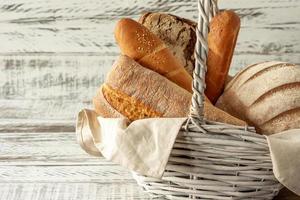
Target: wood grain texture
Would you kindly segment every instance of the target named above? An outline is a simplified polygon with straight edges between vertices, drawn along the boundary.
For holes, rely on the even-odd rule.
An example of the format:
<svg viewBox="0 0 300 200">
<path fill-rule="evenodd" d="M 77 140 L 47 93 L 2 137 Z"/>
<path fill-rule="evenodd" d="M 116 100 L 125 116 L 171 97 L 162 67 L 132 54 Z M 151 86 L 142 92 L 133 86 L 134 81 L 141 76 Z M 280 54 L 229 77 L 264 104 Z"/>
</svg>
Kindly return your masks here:
<svg viewBox="0 0 300 200">
<path fill-rule="evenodd" d="M 91 0 L 87 2 L 83 0 L 76 0 L 64 2 L 53 0 L 49 1 L 20 0 L 16 1 L 2 1 L 0 8 L 1 25 L 0 38 L 1 43 L 0 52 L 91 52 L 114 53 L 118 52 L 112 33 L 116 21 L 122 17 L 131 17 L 137 19 L 141 12 L 152 11 L 170 12 L 174 14 L 195 20 L 197 17 L 197 10 L 196 1 L 179 0 L 169 1 L 152 0 L 144 1 L 127 0 L 122 3 L 116 0 L 109 1 L 101 0 Z M 242 30 L 239 43 L 243 52 L 245 47 L 252 48 L 248 44 L 258 43 L 255 52 L 259 52 L 272 43 L 277 43 L 283 48 L 288 48 L 291 43 L 299 34 L 299 12 L 300 2 L 297 0 L 255 0 L 246 2 L 239 0 L 220 0 L 220 8 L 228 8 L 236 10 L 242 18 Z M 272 30 L 282 30 L 285 32 L 277 32 L 275 38 L 271 37 L 264 37 L 272 33 Z M 293 38 L 286 37 L 286 34 L 292 35 Z M 290 41 L 288 45 L 284 41 Z M 295 47 L 299 47 L 299 42 Z"/>
<path fill-rule="evenodd" d="M 129 17 L 137 19 L 143 11 L 156 11 L 167 12 L 194 20 L 197 18 L 197 10 L 196 1 L 182 0 L 151 0 L 145 1 L 127 0 L 123 1 L 111 0 L 70 0 L 66 1 L 52 0 L 0 0 L 0 145 L 0 200 L 32 199 L 36 200 L 93 199 L 150 199 L 135 183 L 129 172 L 116 165 L 99 158 L 89 156 L 78 146 L 74 133 L 74 125 L 77 112 L 83 108 L 91 108 L 91 100 L 119 52 L 112 33 L 117 20 L 122 17 Z M 281 60 L 300 64 L 300 0 L 219 0 L 220 8 L 228 8 L 233 9 L 240 15 L 242 25 L 230 74 L 234 74 L 241 68 L 252 63 L 268 60 Z M 278 195 L 277 200 L 294 200 L 300 198 L 285 190 Z"/>
<path fill-rule="evenodd" d="M 97 89 L 103 81 L 106 74 L 112 63 L 113 58 L 109 56 L 87 55 L 82 55 L 78 53 L 78 55 L 62 55 L 50 54 L 18 55 L 0 56 L 0 113 L 0 118 L 7 123 L 15 121 L 13 119 L 19 119 L 42 120 L 40 119 L 49 120 L 73 120 L 73 126 L 76 114 L 79 110 L 85 107 L 91 107 L 91 100 Z"/>
<path fill-rule="evenodd" d="M 76 142 L 75 135 L 73 132 L 58 133 L 48 132 L 38 133 L 0 133 L 0 200 L 34 199 L 39 200 L 51 199 L 55 200 L 70 199 L 85 199 L 89 200 L 104 199 L 147 199 L 151 198 L 140 189 L 132 178 L 130 173 L 121 167 L 106 161 L 102 158 L 92 157 L 83 151 Z"/>
<path fill-rule="evenodd" d="M 53 166 L 57 164 L 64 166 L 71 165 L 69 166 L 82 165 L 107 165 L 111 166 L 115 164 L 113 164 L 104 160 L 104 159 L 93 157 L 84 152 L 77 143 L 75 133 L 73 132 L 33 132 L 5 133 L 0 133 L 0 166 L 42 166 L 46 165 Z"/>
<path fill-rule="evenodd" d="M 46 119 L 40 120 L 36 119 L 32 118 L 34 119 L 0 119 L 0 133 L 3 132 L 9 133 L 28 132 L 64 132 L 62 131 L 74 132 L 75 130 L 75 121 L 73 120 L 63 120 L 65 119 L 51 120 Z M 15 107 L 16 112 L 18 112 L 17 107 Z"/>
<path fill-rule="evenodd" d="M 92 108 L 91 99 L 95 94 L 97 89 L 103 81 L 107 72 L 116 56 L 108 56 L 104 57 L 96 55 L 45 55 L 35 54 L 37 55 L 0 56 L 0 69 L 2 73 L 0 73 L 0 108 L 2 112 L 0 112 L 0 132 L 37 131 L 70 131 L 74 130 L 76 115 L 81 108 Z M 238 55 L 235 57 L 241 57 L 239 61 L 234 60 L 233 64 L 244 66 L 251 62 L 252 59 L 262 59 L 266 56 L 259 54 L 251 55 Z M 281 58 L 281 56 L 271 55 L 267 58 L 271 60 Z M 286 58 L 293 58 L 288 56 L 283 56 Z"/>
<path fill-rule="evenodd" d="M 37 183 L 0 183 L 0 200 L 111 200 L 115 199 L 120 200 L 147 200 L 151 198 L 140 190 L 135 183 L 114 183 L 112 184 L 108 183 L 102 184 L 90 182 L 88 183 L 64 183 L 58 182 L 48 183 L 40 182 L 42 183 L 35 182 Z"/>
<path fill-rule="evenodd" d="M 196 1 L 179 0 L 169 1 L 152 0 L 144 1 L 127 0 L 120 3 L 116 0 L 109 1 L 101 0 L 91 0 L 87 2 L 83 0 L 75 0 L 64 2 L 53 0 L 49 1 L 19 0 L 18 1 L 0 2 L 0 11 L 1 22 L 0 39 L 1 43 L 0 52 L 96 52 L 104 54 L 115 54 L 119 52 L 112 33 L 117 20 L 122 17 L 130 17 L 137 19 L 142 12 L 149 11 L 154 11 L 169 12 L 184 17 L 195 20 L 197 17 L 197 10 Z M 238 43 L 236 54 L 245 53 L 263 53 L 267 54 L 280 53 L 299 53 L 299 41 L 300 27 L 299 16 L 300 2 L 297 0 L 254 0 L 245 2 L 240 0 L 219 0 L 220 8 L 233 9 L 239 14 L 242 20 L 242 28 Z"/>
<path fill-rule="evenodd" d="M 122 3 L 118 1 L 92 0 L 88 1 L 80 0 L 72 0 L 65 2 L 54 0 L 47 1 L 19 0 L 6 1 L 2 0 L 0 4 L 0 71 L 0 119 L 7 124 L 15 119 L 46 120 L 74 120 L 77 112 L 84 107 L 91 108 L 91 99 L 94 95 L 97 88 L 103 81 L 105 76 L 119 52 L 113 36 L 114 25 L 119 18 L 126 17 L 138 18 L 141 12 L 150 10 L 168 12 L 191 19 L 196 19 L 197 15 L 196 1 L 165 1 L 155 0 L 143 1 L 127 0 Z M 247 65 L 257 62 L 269 60 L 281 60 L 300 64 L 300 43 L 299 39 L 300 31 L 300 0 L 255 0 L 251 1 L 231 0 L 220 0 L 220 8 L 232 8 L 241 16 L 242 25 L 230 74 L 234 74 L 240 69 Z M 17 130 L 6 126 L 6 131 L 12 132 Z M 27 131 L 34 130 L 33 125 L 28 125 Z M 68 126 L 65 130 L 71 130 L 73 125 Z M 58 126 L 57 130 L 64 130 Z"/>
</svg>

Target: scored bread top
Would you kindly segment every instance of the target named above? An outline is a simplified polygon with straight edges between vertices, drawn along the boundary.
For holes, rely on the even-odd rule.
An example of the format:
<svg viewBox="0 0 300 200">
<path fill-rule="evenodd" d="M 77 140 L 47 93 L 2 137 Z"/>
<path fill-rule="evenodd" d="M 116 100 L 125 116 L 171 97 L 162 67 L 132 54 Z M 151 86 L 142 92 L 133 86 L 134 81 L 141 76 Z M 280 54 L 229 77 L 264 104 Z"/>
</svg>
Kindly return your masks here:
<svg viewBox="0 0 300 200">
<path fill-rule="evenodd" d="M 271 62 L 265 62 L 252 65 L 239 72 L 230 82 L 226 87 L 224 93 L 219 99 L 216 105 L 233 115 L 243 119 L 256 126 L 259 131 L 266 134 L 270 134 L 293 128 L 300 127 L 300 67 L 293 64 L 273 61 Z"/>
</svg>

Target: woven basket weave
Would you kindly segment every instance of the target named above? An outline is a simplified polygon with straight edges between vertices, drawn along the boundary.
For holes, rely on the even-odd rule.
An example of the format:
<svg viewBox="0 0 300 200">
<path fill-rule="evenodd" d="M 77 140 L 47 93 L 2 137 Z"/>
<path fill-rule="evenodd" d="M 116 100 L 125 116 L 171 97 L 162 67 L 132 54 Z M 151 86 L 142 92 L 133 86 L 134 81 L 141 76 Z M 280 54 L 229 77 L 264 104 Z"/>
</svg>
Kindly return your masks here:
<svg viewBox="0 0 300 200">
<path fill-rule="evenodd" d="M 163 176 L 161 179 L 147 177 L 134 173 L 133 175 L 139 185 L 143 187 L 145 191 L 155 197 L 163 197 L 169 199 L 213 199 L 217 200 L 236 199 L 271 199 L 277 195 L 282 186 L 273 175 L 270 154 L 266 139 L 264 136 L 255 133 L 254 129 L 249 127 L 242 127 L 216 122 L 208 121 L 203 118 L 203 107 L 205 84 L 206 62 L 208 49 L 207 36 L 209 29 L 209 22 L 213 16 L 217 15 L 218 9 L 215 0 L 198 0 L 199 15 L 197 31 L 196 56 L 196 63 L 193 75 L 193 89 L 192 104 L 189 118 L 182 127 L 176 140 Z"/>
</svg>

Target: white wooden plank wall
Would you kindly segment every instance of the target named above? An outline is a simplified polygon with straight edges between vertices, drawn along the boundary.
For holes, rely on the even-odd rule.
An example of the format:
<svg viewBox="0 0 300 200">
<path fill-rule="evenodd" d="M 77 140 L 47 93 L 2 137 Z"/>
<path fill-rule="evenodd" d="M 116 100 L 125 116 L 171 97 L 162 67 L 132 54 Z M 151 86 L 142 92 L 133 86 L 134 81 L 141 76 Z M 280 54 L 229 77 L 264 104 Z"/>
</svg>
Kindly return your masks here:
<svg viewBox="0 0 300 200">
<path fill-rule="evenodd" d="M 116 165 L 99 158 L 91 157 L 81 150 L 75 139 L 74 126 L 76 114 L 82 107 L 91 108 L 91 100 L 119 52 L 113 36 L 113 29 L 116 21 L 122 17 L 138 18 L 141 12 L 148 11 L 156 11 L 167 12 L 194 20 L 197 18 L 196 1 L 184 0 L 68 0 L 63 1 L 55 0 L 0 0 L 0 200 L 22 199 L 51 199 L 55 200 L 70 199 L 147 199 L 151 198 L 140 190 L 132 179 L 129 172 Z M 228 8 L 233 9 L 240 15 L 242 25 L 230 73 L 233 74 L 246 65 L 257 62 L 268 60 L 281 60 L 300 64 L 300 0 L 219 0 L 220 8 Z M 282 195 L 277 199 L 299 199 L 288 195 Z"/>
<path fill-rule="evenodd" d="M 142 1 L 128 0 L 121 3 L 117 0 L 76 0 L 60 1 L 54 0 L 50 1 L 36 0 L 12 0 L 8 1 L 2 0 L 0 4 L 0 88 L 0 119 L 5 120 L 19 118 L 54 120 L 58 119 L 73 120 L 77 111 L 81 108 L 90 106 L 92 97 L 95 93 L 96 89 L 102 82 L 113 61 L 120 52 L 114 41 L 113 30 L 116 20 L 122 17 L 132 17 L 137 19 L 140 13 L 147 10 L 168 12 L 192 19 L 197 19 L 196 1 L 164 1 L 158 0 Z M 242 26 L 230 74 L 251 63 L 268 60 L 281 60 L 300 64 L 300 0 L 254 0 L 250 1 L 236 0 L 220 0 L 220 8 L 232 8 L 241 16 Z"/>
</svg>

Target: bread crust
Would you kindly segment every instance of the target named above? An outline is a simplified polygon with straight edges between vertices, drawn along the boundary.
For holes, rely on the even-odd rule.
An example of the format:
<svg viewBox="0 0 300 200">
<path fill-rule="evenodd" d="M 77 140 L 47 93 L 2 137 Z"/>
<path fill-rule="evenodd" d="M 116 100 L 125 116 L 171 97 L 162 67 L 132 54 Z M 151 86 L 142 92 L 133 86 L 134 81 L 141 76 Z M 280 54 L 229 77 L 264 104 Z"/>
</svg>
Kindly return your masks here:
<svg viewBox="0 0 300 200">
<path fill-rule="evenodd" d="M 103 94 L 103 90 L 102 92 L 103 87 L 101 86 L 100 86 L 97 92 L 95 97 L 93 99 L 93 103 L 95 110 L 96 113 L 101 116 L 107 118 L 123 118 L 124 116 L 112 107 L 107 101 Z"/>
<path fill-rule="evenodd" d="M 252 65 L 249 66 L 237 74 L 226 87 L 224 92 L 217 102 L 216 106 L 229 113 L 246 121 L 251 125 L 254 125 L 258 131 L 263 134 L 271 134 L 283 131 L 292 128 L 300 128 L 300 67 L 293 64 L 273 61 L 271 62 L 265 62 Z"/>
<path fill-rule="evenodd" d="M 240 26 L 240 18 L 232 11 L 223 11 L 213 18 L 210 24 L 210 31 L 208 35 L 208 41 L 209 49 L 207 65 L 208 65 L 208 70 L 206 76 L 207 87 L 205 92 L 210 101 L 214 104 L 223 91 L 226 81 L 238 34 Z M 196 40 L 196 32 L 195 30 L 197 25 L 195 22 L 172 15 L 163 13 L 146 13 L 140 17 L 139 21 L 161 39 L 171 50 L 174 56 L 178 58 L 189 73 L 192 74 L 194 67 L 195 60 L 194 56 L 194 52 Z"/>
<path fill-rule="evenodd" d="M 125 19 L 120 20 L 117 24 L 115 30 L 115 36 L 117 43 L 118 43 L 123 54 L 130 57 L 144 66 L 161 74 L 161 75 L 165 75 L 171 73 L 171 75 L 168 75 L 167 78 L 188 91 L 192 93 L 192 78 L 188 72 L 184 68 L 181 64 L 179 60 L 175 57 L 167 47 L 156 35 L 151 32 L 145 27 L 139 23 L 131 19 Z M 175 71 L 180 71 L 180 73 L 173 73 Z"/>
<path fill-rule="evenodd" d="M 178 86 L 164 77 L 153 71 L 143 67 L 133 60 L 126 56 L 120 56 L 113 66 L 105 82 L 108 85 L 113 89 L 120 91 L 143 103 L 147 106 L 152 107 L 156 111 L 163 114 L 164 117 L 182 117 L 188 115 L 188 109 L 190 105 L 191 94 L 189 92 Z"/>
<path fill-rule="evenodd" d="M 142 15 L 139 19 L 139 23 L 143 24 L 147 28 L 153 33 L 161 39 L 168 47 L 175 57 L 177 57 L 180 62 L 187 72 L 192 76 L 194 68 L 195 62 L 194 52 L 196 40 L 196 34 L 195 30 L 197 25 L 198 24 L 190 20 L 186 19 L 173 15 L 165 13 L 155 12 L 147 12 Z"/>
<path fill-rule="evenodd" d="M 103 89 L 102 88 L 103 95 L 113 108 L 117 110 L 123 115 L 127 117 L 129 120 L 133 121 L 138 119 L 149 118 L 160 117 L 163 115 L 162 114 L 153 109 L 153 108 L 134 98 L 117 89 L 112 89 L 109 85 L 105 84 L 102 85 Z"/>
<path fill-rule="evenodd" d="M 105 82 L 110 88 L 116 91 L 120 91 L 127 96 L 129 96 L 135 102 L 139 102 L 149 108 L 158 113 L 158 117 L 161 113 L 161 117 L 187 117 L 189 113 L 191 102 L 192 94 L 170 81 L 168 79 L 153 71 L 143 67 L 139 64 L 127 56 L 122 55 L 115 62 L 110 73 L 109 73 Z M 238 125 L 246 125 L 245 122 L 233 117 L 210 104 L 205 102 L 204 109 L 204 115 L 208 120 L 223 122 Z M 109 107 L 118 111 L 117 113 L 126 113 L 125 111 L 119 109 L 124 109 L 124 107 L 115 103 L 106 99 L 108 101 Z M 95 102 L 99 104 L 100 98 L 93 102 Z M 100 106 L 95 106 L 97 110 Z M 100 113 L 104 113 L 101 109 Z M 115 113 L 110 111 L 110 113 L 115 114 Z M 129 118 L 131 116 L 125 116 Z M 105 105 L 108 106 L 106 103 L 105 101 Z"/>
<path fill-rule="evenodd" d="M 233 11 L 227 10 L 221 12 L 212 19 L 210 23 L 210 31 L 208 35 L 208 44 L 209 48 L 207 64 L 206 84 L 206 88 L 205 93 L 212 103 L 214 104 L 222 93 L 226 82 L 226 80 L 230 66 L 236 44 L 237 39 L 240 27 L 240 18 Z"/>
</svg>

